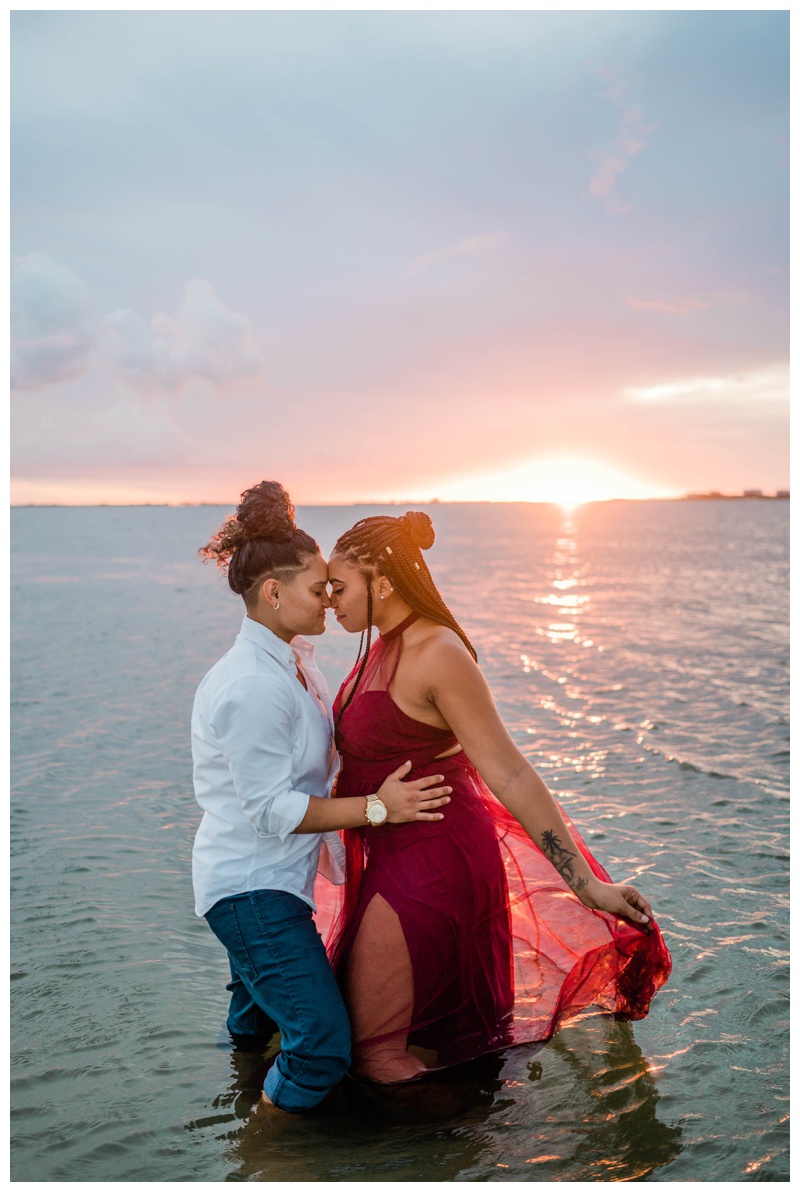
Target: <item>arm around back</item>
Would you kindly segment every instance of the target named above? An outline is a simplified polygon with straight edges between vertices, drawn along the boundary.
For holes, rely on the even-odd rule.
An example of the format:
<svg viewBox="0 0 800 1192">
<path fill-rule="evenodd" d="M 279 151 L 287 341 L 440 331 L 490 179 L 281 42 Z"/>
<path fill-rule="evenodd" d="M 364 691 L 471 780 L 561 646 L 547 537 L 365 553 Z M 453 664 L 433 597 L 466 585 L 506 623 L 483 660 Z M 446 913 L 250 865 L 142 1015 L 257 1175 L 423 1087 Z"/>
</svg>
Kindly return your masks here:
<svg viewBox="0 0 800 1192">
<path fill-rule="evenodd" d="M 231 681 L 212 711 L 211 723 L 229 767 L 243 811 L 259 833 L 285 840 L 293 833 L 310 834 L 365 825 L 366 796 L 332 799 L 295 790 L 292 785 L 293 741 L 298 730 L 293 690 L 266 674 L 256 673 Z M 389 823 L 442 818 L 438 808 L 449 802 L 450 787 L 439 787 L 442 777 L 429 776 L 409 782 L 402 781 L 409 770 L 407 763 L 388 777 L 377 792 L 387 806 Z"/>
</svg>

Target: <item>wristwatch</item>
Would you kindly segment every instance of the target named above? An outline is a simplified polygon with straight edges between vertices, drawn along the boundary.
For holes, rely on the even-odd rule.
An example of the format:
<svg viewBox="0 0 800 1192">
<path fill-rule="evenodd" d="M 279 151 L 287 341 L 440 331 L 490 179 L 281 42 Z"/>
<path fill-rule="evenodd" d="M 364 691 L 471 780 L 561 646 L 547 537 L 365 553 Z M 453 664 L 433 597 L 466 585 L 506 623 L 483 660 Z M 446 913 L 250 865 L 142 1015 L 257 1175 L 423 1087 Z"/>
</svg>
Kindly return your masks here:
<svg viewBox="0 0 800 1192">
<path fill-rule="evenodd" d="M 385 805 L 377 793 L 367 796 L 365 812 L 365 817 L 368 824 L 374 827 L 381 825 L 386 821 L 388 813 Z"/>
</svg>

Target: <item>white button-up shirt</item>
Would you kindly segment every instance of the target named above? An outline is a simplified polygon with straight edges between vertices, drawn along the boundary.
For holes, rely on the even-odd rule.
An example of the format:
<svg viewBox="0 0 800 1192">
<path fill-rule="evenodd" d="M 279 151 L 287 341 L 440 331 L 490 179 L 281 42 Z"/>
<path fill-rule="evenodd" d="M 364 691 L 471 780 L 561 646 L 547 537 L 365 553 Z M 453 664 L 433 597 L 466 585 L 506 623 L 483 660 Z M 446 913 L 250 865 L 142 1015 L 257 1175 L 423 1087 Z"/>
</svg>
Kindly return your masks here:
<svg viewBox="0 0 800 1192">
<path fill-rule="evenodd" d="M 234 645 L 200 682 L 191 716 L 195 796 L 204 813 L 194 844 L 192 866 L 196 914 L 202 916 L 221 898 L 257 889 L 275 889 L 295 894 L 314 908 L 313 891 L 323 834 L 294 832 L 306 813 L 310 797 L 329 797 L 339 761 L 333 746 L 333 722 L 328 687 L 314 660 L 313 646 L 299 636 L 288 645 L 263 625 L 246 616 Z M 339 838 L 327 832 L 324 838 L 337 858 L 344 852 Z M 307 691 L 296 677 L 298 666 L 309 684 Z"/>
</svg>

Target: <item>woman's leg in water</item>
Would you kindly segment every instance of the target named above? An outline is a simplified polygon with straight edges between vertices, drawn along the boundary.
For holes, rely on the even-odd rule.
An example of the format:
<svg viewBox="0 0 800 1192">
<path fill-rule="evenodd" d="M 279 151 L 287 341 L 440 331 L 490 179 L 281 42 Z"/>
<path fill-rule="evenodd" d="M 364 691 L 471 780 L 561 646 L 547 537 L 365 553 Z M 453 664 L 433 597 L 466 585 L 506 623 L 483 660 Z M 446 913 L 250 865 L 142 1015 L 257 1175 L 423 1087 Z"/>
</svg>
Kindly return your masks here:
<svg viewBox="0 0 800 1192">
<path fill-rule="evenodd" d="M 348 958 L 343 983 L 345 998 L 350 1016 L 353 1041 L 353 1070 L 357 1075 L 382 1083 L 393 1083 L 411 1080 L 427 1071 L 426 1065 L 406 1049 L 414 1005 L 414 985 L 411 959 L 399 917 L 379 893 L 372 897 L 364 913 Z"/>
</svg>

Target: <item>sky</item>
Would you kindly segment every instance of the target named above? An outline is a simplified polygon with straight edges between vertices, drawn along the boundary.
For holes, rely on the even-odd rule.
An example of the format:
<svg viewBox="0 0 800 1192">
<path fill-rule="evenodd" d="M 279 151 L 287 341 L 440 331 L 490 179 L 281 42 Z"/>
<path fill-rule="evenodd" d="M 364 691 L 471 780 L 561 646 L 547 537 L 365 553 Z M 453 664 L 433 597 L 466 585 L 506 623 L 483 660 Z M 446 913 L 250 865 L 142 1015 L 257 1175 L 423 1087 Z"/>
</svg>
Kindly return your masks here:
<svg viewBox="0 0 800 1192">
<path fill-rule="evenodd" d="M 19 11 L 11 15 L 12 501 L 16 503 L 235 503 L 241 490 L 264 478 L 281 479 L 297 504 L 446 500 L 581 500 L 788 487 L 788 13 L 779 11 L 270 12 Z"/>
</svg>

